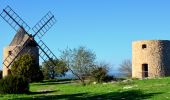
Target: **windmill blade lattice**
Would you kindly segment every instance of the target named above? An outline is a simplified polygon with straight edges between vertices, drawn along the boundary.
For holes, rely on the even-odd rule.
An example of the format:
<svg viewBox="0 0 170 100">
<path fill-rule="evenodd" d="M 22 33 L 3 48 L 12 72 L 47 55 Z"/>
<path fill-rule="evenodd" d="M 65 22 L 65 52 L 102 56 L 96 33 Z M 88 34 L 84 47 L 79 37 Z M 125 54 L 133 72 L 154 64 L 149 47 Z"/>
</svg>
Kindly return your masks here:
<svg viewBox="0 0 170 100">
<path fill-rule="evenodd" d="M 18 15 L 18 14 L 13 11 L 8 5 L 5 9 L 4 8 L 0 15 L 15 31 L 18 31 L 18 29 L 22 28 L 28 36 L 27 37 L 27 38 L 21 41 L 19 45 L 21 46 L 20 48 L 17 46 L 12 50 L 10 55 L 7 56 L 3 62 L 4 65 L 8 68 L 12 63 L 15 59 L 16 58 L 17 58 L 20 53 L 24 48 L 24 44 L 25 46 L 28 40 L 29 40 L 29 36 L 28 32 L 30 29 L 30 28 L 26 23 L 26 22 L 21 19 Z"/>
<path fill-rule="evenodd" d="M 39 52 L 39 56 L 45 61 L 49 61 L 47 60 L 51 61 L 54 66 L 55 66 L 55 64 L 53 60 L 56 60 L 57 58 L 54 54 L 45 44 L 41 39 L 38 43 L 38 46 L 40 51 Z"/>
<path fill-rule="evenodd" d="M 54 17 L 55 16 L 51 14 L 53 13 L 49 12 L 31 29 L 34 31 L 34 36 L 38 36 L 40 38 L 55 24 L 56 20 Z"/>
<path fill-rule="evenodd" d="M 12 28 L 16 31 L 20 28 L 22 27 L 26 30 L 27 34 L 30 29 L 30 27 L 25 23 L 26 22 L 22 20 L 8 5 L 5 9 L 3 9 L 2 13 L 0 15 Z"/>
<path fill-rule="evenodd" d="M 17 45 L 11 52 L 12 53 L 8 55 L 3 62 L 4 65 L 8 68 L 15 60 L 18 56 L 24 49 L 30 38 L 31 37 L 27 37 L 27 39 L 22 41 L 22 42 L 19 44 L 23 46 L 18 47 Z"/>
<path fill-rule="evenodd" d="M 27 35 L 27 38 L 20 42 L 19 47 L 17 46 L 12 50 L 10 56 L 9 54 L 5 60 L 4 60 L 3 64 L 8 68 L 15 60 L 21 53 L 24 50 L 25 53 L 29 52 L 29 50 L 25 52 L 25 50 L 26 46 L 30 39 L 35 38 L 33 37 L 38 36 L 39 38 L 39 39 L 53 26 L 56 21 L 54 17 L 51 12 L 49 12 L 35 25 L 32 29 L 34 33 L 34 34 L 32 37 L 29 33 L 28 35 L 28 31 L 30 30 L 30 27 L 15 13 L 8 5 L 2 12 L 0 15 L 14 30 L 18 31 L 19 28 L 21 28 L 25 30 Z M 49 62 L 50 60 L 55 67 L 54 59 L 56 60 L 57 58 L 52 52 L 45 44 L 41 39 L 38 43 L 35 41 L 37 44 L 40 51 L 39 56 L 45 61 L 49 60 Z M 28 46 L 27 49 L 29 49 Z"/>
</svg>

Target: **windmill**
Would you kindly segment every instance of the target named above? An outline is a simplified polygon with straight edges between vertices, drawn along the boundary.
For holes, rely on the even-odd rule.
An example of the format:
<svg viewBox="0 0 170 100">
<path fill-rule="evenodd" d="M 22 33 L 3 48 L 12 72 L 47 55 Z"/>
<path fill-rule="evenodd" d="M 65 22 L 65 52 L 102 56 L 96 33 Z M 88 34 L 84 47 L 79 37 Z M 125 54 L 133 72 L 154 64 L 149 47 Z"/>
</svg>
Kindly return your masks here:
<svg viewBox="0 0 170 100">
<path fill-rule="evenodd" d="M 31 28 L 27 25 L 25 21 L 24 21 L 19 17 L 17 13 L 14 12 L 11 8 L 12 7 L 7 6 L 2 12 L 0 15 L 17 33 L 15 35 L 12 41 L 8 47 L 4 49 L 3 66 L 3 77 L 7 75 L 8 75 L 10 68 L 11 64 L 15 61 L 18 56 L 23 54 L 24 53 L 30 53 L 35 56 L 37 63 L 39 63 L 39 55 L 44 61 L 48 60 L 55 66 L 53 59 L 57 59 L 57 58 L 53 53 L 41 39 L 44 34 L 54 25 L 56 21 L 53 14 L 50 12 L 47 13 L 36 25 L 32 28 L 33 34 L 30 34 L 29 32 Z M 37 40 L 34 39 L 36 38 Z"/>
</svg>

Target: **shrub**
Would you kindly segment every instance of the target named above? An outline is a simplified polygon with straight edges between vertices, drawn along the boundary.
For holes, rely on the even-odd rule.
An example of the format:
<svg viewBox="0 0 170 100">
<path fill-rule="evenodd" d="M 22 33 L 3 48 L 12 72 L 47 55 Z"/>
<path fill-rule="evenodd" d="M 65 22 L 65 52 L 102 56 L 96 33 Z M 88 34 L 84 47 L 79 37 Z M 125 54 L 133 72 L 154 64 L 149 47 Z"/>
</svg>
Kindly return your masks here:
<svg viewBox="0 0 170 100">
<path fill-rule="evenodd" d="M 22 76 L 15 76 L 9 75 L 4 78 L 0 80 L 0 93 L 3 94 L 7 94 L 5 93 L 11 94 L 15 94 L 28 93 L 29 91 L 29 83 L 26 78 L 25 78 Z"/>
<path fill-rule="evenodd" d="M 95 68 L 92 72 L 92 79 L 100 83 L 101 81 L 102 83 L 107 75 L 107 70 L 103 67 L 97 67 L 99 68 Z"/>
<path fill-rule="evenodd" d="M 94 69 L 93 69 L 91 77 L 92 81 L 95 81 L 100 83 L 103 82 L 108 82 L 114 80 L 115 81 L 118 79 L 113 76 L 109 75 L 108 76 L 108 71 L 107 67 L 98 67 Z"/>
<path fill-rule="evenodd" d="M 23 76 L 29 80 L 29 82 L 37 82 L 43 80 L 43 76 L 42 71 L 41 71 L 39 66 L 36 61 L 36 60 L 33 55 L 29 54 L 25 54 L 23 55 L 18 57 L 17 60 L 15 60 L 11 66 L 11 73 L 12 75 Z"/>
<path fill-rule="evenodd" d="M 116 79 L 115 77 L 110 75 L 106 75 L 103 80 L 104 82 L 117 81 L 117 77 Z"/>
</svg>

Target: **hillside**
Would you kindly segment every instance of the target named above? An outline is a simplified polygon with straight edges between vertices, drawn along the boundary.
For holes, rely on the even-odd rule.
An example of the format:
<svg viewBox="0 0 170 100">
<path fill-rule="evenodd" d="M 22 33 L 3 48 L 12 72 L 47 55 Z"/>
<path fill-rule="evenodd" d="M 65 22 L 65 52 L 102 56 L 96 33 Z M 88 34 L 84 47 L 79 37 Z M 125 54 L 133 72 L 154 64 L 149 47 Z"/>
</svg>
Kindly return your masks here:
<svg viewBox="0 0 170 100">
<path fill-rule="evenodd" d="M 56 100 L 80 100 L 78 99 L 85 100 L 108 100 L 106 99 L 113 100 L 141 100 L 145 99 L 150 100 L 170 100 L 170 77 L 166 77 L 166 78 L 153 79 L 143 80 L 136 80 L 130 81 L 132 80 L 120 82 L 105 83 L 101 84 L 92 84 L 84 86 L 80 85 L 80 84 L 73 81 L 55 81 L 39 83 L 32 83 L 30 86 L 31 93 L 29 94 L 25 94 L 17 95 L 13 94 L 9 95 L 0 95 L 0 99 L 4 99 L 5 100 L 9 99 L 12 100 L 19 99 L 32 100 L 33 98 L 37 100 L 45 100 L 49 99 Z"/>
</svg>

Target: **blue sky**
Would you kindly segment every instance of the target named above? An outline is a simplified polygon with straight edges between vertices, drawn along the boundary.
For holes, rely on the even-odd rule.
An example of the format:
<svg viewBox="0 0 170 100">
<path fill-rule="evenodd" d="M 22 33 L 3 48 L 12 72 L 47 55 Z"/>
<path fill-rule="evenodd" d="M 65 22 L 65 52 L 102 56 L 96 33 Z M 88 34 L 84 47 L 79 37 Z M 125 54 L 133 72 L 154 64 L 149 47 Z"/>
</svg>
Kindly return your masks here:
<svg viewBox="0 0 170 100">
<path fill-rule="evenodd" d="M 110 63 L 115 68 L 119 67 L 119 64 L 125 59 L 131 59 L 131 45 L 132 41 L 140 40 L 144 40 L 161 39 L 166 40 L 170 39 L 170 1 L 166 0 L 14 0 L 0 0 L 0 13 L 6 5 L 10 5 L 13 10 L 31 27 L 32 27 L 50 10 L 55 16 L 57 22 L 46 34 L 42 39 L 57 56 L 61 55 L 58 50 L 62 50 L 67 47 L 74 48 L 81 46 L 86 46 L 87 48 L 92 50 L 96 53 L 98 61 L 105 61 Z M 2 51 L 3 47 L 8 45 L 16 32 L 0 17 L 0 63 L 2 63 Z"/>
</svg>

